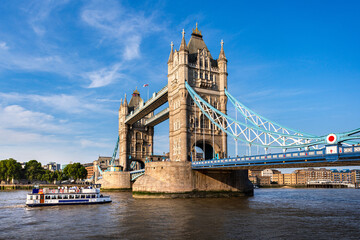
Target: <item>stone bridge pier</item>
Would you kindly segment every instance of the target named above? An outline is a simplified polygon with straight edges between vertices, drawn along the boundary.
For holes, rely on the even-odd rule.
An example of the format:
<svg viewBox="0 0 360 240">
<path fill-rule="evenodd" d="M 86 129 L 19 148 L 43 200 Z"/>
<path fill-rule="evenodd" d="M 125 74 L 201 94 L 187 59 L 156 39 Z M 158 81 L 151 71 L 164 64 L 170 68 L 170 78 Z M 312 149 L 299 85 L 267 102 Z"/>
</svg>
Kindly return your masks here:
<svg viewBox="0 0 360 240">
<path fill-rule="evenodd" d="M 191 170 L 191 162 L 152 162 L 147 164 L 145 170 L 146 174 L 137 180 L 133 186 L 133 196 L 136 198 L 177 198 L 200 197 L 224 197 L 253 196 L 253 185 L 248 179 L 248 170 Z"/>
</svg>

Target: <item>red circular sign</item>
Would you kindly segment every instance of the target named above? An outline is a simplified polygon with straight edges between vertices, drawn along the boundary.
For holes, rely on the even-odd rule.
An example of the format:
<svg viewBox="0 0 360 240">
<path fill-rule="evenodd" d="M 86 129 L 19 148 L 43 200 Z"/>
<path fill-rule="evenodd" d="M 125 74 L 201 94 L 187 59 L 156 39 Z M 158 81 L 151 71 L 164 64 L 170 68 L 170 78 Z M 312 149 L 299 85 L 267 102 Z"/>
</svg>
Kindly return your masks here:
<svg viewBox="0 0 360 240">
<path fill-rule="evenodd" d="M 334 134 L 329 134 L 327 137 L 327 143 L 332 144 L 334 144 L 336 142 L 337 138 L 338 137 Z"/>
</svg>

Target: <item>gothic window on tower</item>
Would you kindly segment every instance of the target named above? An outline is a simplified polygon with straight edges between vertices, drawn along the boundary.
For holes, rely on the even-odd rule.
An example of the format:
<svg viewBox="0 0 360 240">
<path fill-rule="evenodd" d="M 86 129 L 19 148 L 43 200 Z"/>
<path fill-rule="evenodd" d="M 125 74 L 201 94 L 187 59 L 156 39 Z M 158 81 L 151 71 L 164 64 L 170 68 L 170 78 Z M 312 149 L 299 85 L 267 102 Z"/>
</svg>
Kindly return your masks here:
<svg viewBox="0 0 360 240">
<path fill-rule="evenodd" d="M 210 74 L 210 80 L 213 81 L 213 74 Z"/>
<path fill-rule="evenodd" d="M 197 79 L 198 77 L 198 73 L 195 69 L 194 71 L 194 78 Z"/>
<path fill-rule="evenodd" d="M 208 74 L 205 73 L 205 79 L 208 80 Z"/>
<path fill-rule="evenodd" d="M 205 58 L 205 68 L 208 68 L 208 62 Z"/>
</svg>

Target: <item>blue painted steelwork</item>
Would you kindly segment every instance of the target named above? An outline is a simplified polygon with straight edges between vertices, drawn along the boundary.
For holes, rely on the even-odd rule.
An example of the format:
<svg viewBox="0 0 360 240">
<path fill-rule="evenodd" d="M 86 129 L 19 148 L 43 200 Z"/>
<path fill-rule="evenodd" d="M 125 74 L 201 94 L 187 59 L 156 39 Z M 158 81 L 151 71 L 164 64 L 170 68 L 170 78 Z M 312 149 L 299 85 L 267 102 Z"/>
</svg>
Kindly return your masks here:
<svg viewBox="0 0 360 240">
<path fill-rule="evenodd" d="M 336 163 L 347 162 L 355 161 L 360 162 L 360 146 L 353 146 L 347 147 L 339 145 L 327 145 L 322 149 L 303 151 L 291 152 L 285 153 L 265 154 L 261 155 L 247 156 L 231 158 L 219 159 L 215 159 L 200 161 L 192 162 L 192 169 L 228 168 L 261 166 L 284 165 L 285 168 L 287 165 L 293 164 L 316 163 Z"/>
<path fill-rule="evenodd" d="M 325 138 L 326 141 L 326 136 L 319 137 L 306 133 L 301 132 L 281 125 L 266 118 L 256 113 L 247 107 L 236 99 L 225 89 L 225 93 L 228 98 L 233 105 L 242 116 L 255 126 L 263 127 L 265 130 L 269 129 L 273 129 L 273 131 L 282 131 L 287 133 L 290 135 L 295 135 L 311 137 L 320 138 Z M 355 139 L 359 139 L 359 136 L 351 136 L 360 132 L 360 128 L 354 130 L 342 133 L 335 134 L 338 139 L 335 143 L 339 143 Z M 349 142 L 352 143 L 354 142 Z"/>
<path fill-rule="evenodd" d="M 132 161 L 130 165 L 130 169 L 134 169 L 136 165 L 136 161 Z"/>
<path fill-rule="evenodd" d="M 98 170 L 101 176 L 102 174 L 103 176 L 103 171 L 101 169 L 99 165 L 97 165 Z"/>
<path fill-rule="evenodd" d="M 145 169 L 141 169 L 141 170 L 130 171 L 130 175 L 131 181 L 134 181 L 141 176 L 145 174 Z"/>
<path fill-rule="evenodd" d="M 318 136 L 313 135 L 295 130 L 281 125 L 266 118 L 256 113 L 237 100 L 225 89 L 225 93 L 228 98 L 241 115 L 247 119 L 252 125 L 264 128 L 266 131 L 266 124 L 270 130 L 271 128 L 276 132 L 280 130 L 289 135 L 293 135 L 306 136 L 313 138 L 318 138 Z M 293 131 L 293 134 L 288 133 Z"/>
<path fill-rule="evenodd" d="M 115 159 L 117 154 L 119 143 L 119 136 L 118 136 L 116 144 L 114 150 L 111 160 L 109 164 L 110 166 L 115 167 Z"/>
<path fill-rule="evenodd" d="M 324 136 L 315 136 L 303 133 L 284 127 L 258 115 L 238 102 L 231 96 L 231 101 L 236 103 L 237 109 L 241 107 L 247 111 L 246 113 L 242 113 L 249 121 L 249 123 L 243 123 L 236 120 L 215 108 L 199 96 L 191 86 L 185 81 L 185 85 L 191 97 L 201 111 L 212 123 L 235 139 L 242 141 L 251 145 L 260 146 L 266 149 L 271 148 L 281 148 L 285 150 L 292 148 L 305 148 L 306 150 L 310 147 L 318 148 L 318 146 L 323 146 L 330 143 L 328 137 L 330 135 Z M 360 128 L 345 133 L 335 134 L 335 141 L 330 144 L 342 142 L 354 139 L 360 139 L 360 135 L 352 136 L 360 132 Z M 255 119 L 249 119 L 253 115 Z M 268 124 L 267 128 L 264 126 Z"/>
</svg>

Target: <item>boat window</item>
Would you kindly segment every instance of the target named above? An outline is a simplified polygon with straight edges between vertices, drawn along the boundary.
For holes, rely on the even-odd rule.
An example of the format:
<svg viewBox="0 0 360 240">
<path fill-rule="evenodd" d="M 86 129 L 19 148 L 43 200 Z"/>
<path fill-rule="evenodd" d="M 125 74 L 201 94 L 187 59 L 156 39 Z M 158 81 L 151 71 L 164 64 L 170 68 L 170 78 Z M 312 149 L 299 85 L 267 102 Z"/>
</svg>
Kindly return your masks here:
<svg viewBox="0 0 360 240">
<path fill-rule="evenodd" d="M 54 195 L 50 198 L 52 199 L 56 199 L 56 195 Z"/>
<path fill-rule="evenodd" d="M 64 198 L 62 199 L 68 199 L 68 195 L 64 195 Z"/>
<path fill-rule="evenodd" d="M 33 196 L 30 196 L 30 200 L 33 200 Z"/>
<path fill-rule="evenodd" d="M 46 194 L 45 199 L 50 199 L 50 197 L 51 196 L 47 195 Z"/>
<path fill-rule="evenodd" d="M 77 200 L 80 196 L 79 195 L 75 195 L 75 197 Z"/>
<path fill-rule="evenodd" d="M 97 196 L 95 195 L 91 195 L 92 198 L 95 198 Z"/>
<path fill-rule="evenodd" d="M 38 196 L 36 196 L 35 198 L 37 201 L 38 197 Z"/>
<path fill-rule="evenodd" d="M 58 195 L 58 199 L 62 199 L 62 195 Z"/>
<path fill-rule="evenodd" d="M 81 195 L 81 198 L 85 198 L 85 195 Z"/>
<path fill-rule="evenodd" d="M 90 198 L 90 195 L 86 195 L 86 198 Z"/>
<path fill-rule="evenodd" d="M 69 195 L 69 199 L 74 199 L 74 195 Z"/>
</svg>

